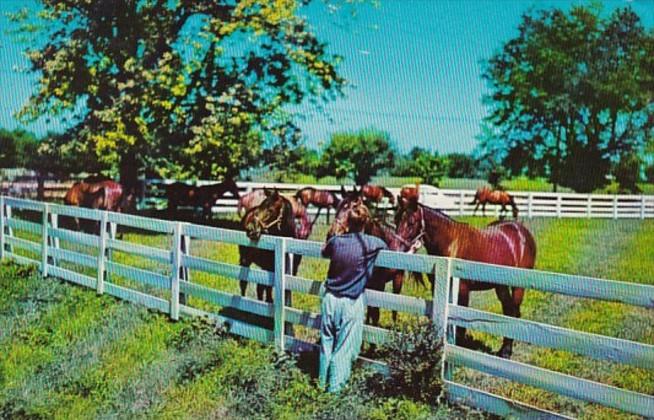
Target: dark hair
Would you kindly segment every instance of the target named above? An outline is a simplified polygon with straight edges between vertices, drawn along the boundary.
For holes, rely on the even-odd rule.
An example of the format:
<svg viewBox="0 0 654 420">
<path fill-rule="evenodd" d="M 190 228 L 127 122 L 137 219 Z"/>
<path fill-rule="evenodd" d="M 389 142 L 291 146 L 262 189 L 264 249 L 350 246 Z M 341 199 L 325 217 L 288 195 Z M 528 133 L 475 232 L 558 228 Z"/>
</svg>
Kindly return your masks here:
<svg viewBox="0 0 654 420">
<path fill-rule="evenodd" d="M 369 217 L 369 212 L 365 206 L 361 205 L 353 208 L 350 213 L 348 219 L 348 228 L 350 232 L 359 232 L 363 230 L 365 224 Z"/>
</svg>

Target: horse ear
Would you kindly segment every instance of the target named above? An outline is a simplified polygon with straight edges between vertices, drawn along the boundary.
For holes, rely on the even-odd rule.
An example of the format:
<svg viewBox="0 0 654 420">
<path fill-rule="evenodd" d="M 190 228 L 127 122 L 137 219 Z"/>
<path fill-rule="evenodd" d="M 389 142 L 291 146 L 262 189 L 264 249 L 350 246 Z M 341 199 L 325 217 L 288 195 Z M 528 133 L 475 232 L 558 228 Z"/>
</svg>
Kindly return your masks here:
<svg viewBox="0 0 654 420">
<path fill-rule="evenodd" d="M 264 189 L 263 190 L 266 197 L 269 197 L 271 194 L 270 190 L 266 187 L 264 185 Z"/>
<path fill-rule="evenodd" d="M 344 185 L 341 185 L 341 193 L 344 197 L 346 195 L 346 191 Z"/>
</svg>

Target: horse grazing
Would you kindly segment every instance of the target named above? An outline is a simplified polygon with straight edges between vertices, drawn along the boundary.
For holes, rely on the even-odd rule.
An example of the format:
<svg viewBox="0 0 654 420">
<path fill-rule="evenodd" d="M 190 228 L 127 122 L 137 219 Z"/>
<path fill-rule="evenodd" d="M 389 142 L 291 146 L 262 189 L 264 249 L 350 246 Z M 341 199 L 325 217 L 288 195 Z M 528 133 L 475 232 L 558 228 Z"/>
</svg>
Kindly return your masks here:
<svg viewBox="0 0 654 420">
<path fill-rule="evenodd" d="M 348 220 L 351 213 L 355 208 L 363 206 L 365 209 L 365 213 L 369 215 L 364 227 L 364 233 L 381 238 L 391 251 L 414 253 L 419 247 L 419 241 L 408 242 L 394 232 L 394 228 L 389 226 L 377 219 L 370 217 L 370 213 L 364 202 L 361 192 L 355 189 L 351 192 L 344 192 L 344 197 L 338 208 L 337 213 L 328 233 L 328 239 L 335 235 L 347 233 Z M 384 291 L 386 283 L 393 280 L 393 293 L 397 294 L 401 292 L 404 276 L 404 270 L 375 267 L 372 276 L 366 284 L 366 288 L 379 291 Z M 375 326 L 379 324 L 380 312 L 379 307 L 369 306 L 366 317 L 366 322 Z M 393 311 L 393 320 L 396 321 L 396 311 Z"/>
<path fill-rule="evenodd" d="M 536 244 L 532 235 L 525 226 L 515 221 L 497 221 L 480 230 L 464 223 L 458 222 L 438 210 L 413 202 L 398 214 L 398 234 L 406 240 L 410 241 L 421 236 L 427 251 L 431 255 L 443 256 L 487 263 L 530 269 L 534 267 L 536 255 Z M 503 314 L 514 317 L 520 318 L 520 306 L 524 297 L 524 289 L 515 287 L 510 290 L 508 286 L 493 284 L 465 279 L 461 279 L 459 284 L 458 305 L 468 306 L 470 291 L 494 289 L 502 305 Z M 511 358 L 513 340 L 505 337 L 501 348 L 497 354 L 502 357 Z M 463 343 L 466 332 L 464 328 L 457 328 L 457 343 Z M 434 280 L 433 274 L 430 278 L 433 288 Z"/>
<path fill-rule="evenodd" d="M 312 187 L 306 187 L 296 191 L 295 197 L 306 207 L 312 205 L 318 208 L 318 211 L 312 223 L 315 223 L 319 216 L 323 208 L 327 208 L 327 223 L 329 223 L 330 208 L 336 209 L 340 201 L 336 195 L 330 191 L 317 189 Z"/>
<path fill-rule="evenodd" d="M 389 190 L 384 187 L 370 184 L 365 184 L 361 189 L 361 193 L 365 201 L 373 203 L 380 203 L 384 197 L 388 198 L 390 204 L 395 204 L 395 197 Z"/>
<path fill-rule="evenodd" d="M 240 198 L 238 187 L 233 179 L 229 178 L 222 182 L 203 186 L 193 186 L 180 182 L 173 183 L 166 187 L 166 195 L 168 202 L 168 211 L 174 214 L 179 206 L 202 207 L 202 217 L 207 221 L 210 217 L 212 208 L 218 199 L 222 198 L 224 194 L 228 192 L 236 199 Z"/>
<path fill-rule="evenodd" d="M 393 205 L 395 204 L 395 197 L 389 190 L 384 187 L 370 184 L 365 184 L 367 185 L 362 186 L 360 190 L 365 202 L 374 206 L 376 213 L 380 213 L 378 207 L 384 198 L 387 198 L 390 204 Z"/>
<path fill-rule="evenodd" d="M 260 205 L 251 209 L 242 217 L 241 224 L 247 235 L 251 240 L 258 241 L 262 234 L 295 238 L 301 238 L 304 233 L 308 237 L 309 230 L 302 230 L 296 225 L 293 210 L 293 206 L 290 201 L 276 190 L 271 191 L 265 190 L 266 198 Z M 275 256 L 273 251 L 239 245 L 240 264 L 246 268 L 254 263 L 264 270 L 275 271 Z M 257 285 L 257 298 L 262 301 L 265 293 L 267 302 L 272 302 L 272 286 Z M 295 255 L 291 274 L 296 276 L 301 260 L 301 255 Z M 241 296 L 245 296 L 248 282 L 240 281 Z M 286 265 L 290 268 L 290 258 L 286 254 Z"/>
<path fill-rule="evenodd" d="M 485 210 L 486 204 L 492 204 L 501 205 L 500 214 L 500 218 L 503 218 L 506 213 L 508 212 L 507 205 L 510 205 L 512 209 L 513 218 L 518 218 L 518 209 L 513 197 L 508 192 L 501 190 L 492 190 L 488 187 L 484 186 L 476 191 L 474 199 L 470 204 L 477 204 L 472 214 L 474 215 L 481 204 L 482 208 L 482 213 L 485 217 Z"/>
</svg>

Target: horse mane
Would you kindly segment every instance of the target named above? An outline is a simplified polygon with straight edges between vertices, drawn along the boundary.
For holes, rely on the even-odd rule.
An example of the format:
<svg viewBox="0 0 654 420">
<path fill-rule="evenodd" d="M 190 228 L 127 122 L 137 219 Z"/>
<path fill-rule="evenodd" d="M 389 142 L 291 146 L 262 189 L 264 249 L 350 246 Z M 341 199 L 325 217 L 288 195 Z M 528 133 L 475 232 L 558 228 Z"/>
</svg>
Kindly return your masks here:
<svg viewBox="0 0 654 420">
<path fill-rule="evenodd" d="M 424 210 L 422 211 L 427 210 L 431 212 L 432 213 L 434 213 L 440 217 L 442 217 L 451 222 L 456 224 L 470 226 L 469 223 L 467 223 L 459 221 L 448 215 L 441 209 L 434 208 L 418 202 L 418 206 L 422 208 Z"/>
</svg>

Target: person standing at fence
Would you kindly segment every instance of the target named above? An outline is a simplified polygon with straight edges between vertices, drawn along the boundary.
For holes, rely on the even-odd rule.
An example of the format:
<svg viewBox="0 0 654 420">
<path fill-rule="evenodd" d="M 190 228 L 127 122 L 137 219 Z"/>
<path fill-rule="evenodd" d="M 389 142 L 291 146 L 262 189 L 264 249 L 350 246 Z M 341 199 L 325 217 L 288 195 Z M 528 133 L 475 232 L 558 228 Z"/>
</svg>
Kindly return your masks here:
<svg viewBox="0 0 654 420">
<path fill-rule="evenodd" d="M 331 259 L 321 305 L 321 337 L 319 371 L 319 382 L 322 387 L 326 387 L 329 392 L 339 392 L 350 377 L 352 364 L 358 356 L 361 348 L 365 309 L 364 294 L 365 286 L 373 271 L 374 261 L 381 250 L 387 249 L 386 245 L 381 239 L 362 233 L 365 222 L 369 216 L 367 208 L 361 206 L 352 210 L 348 220 L 348 233 L 331 237 L 322 248 L 322 256 Z"/>
</svg>

